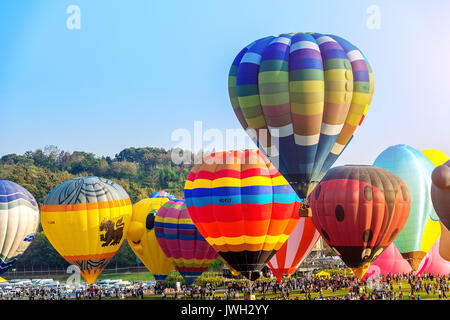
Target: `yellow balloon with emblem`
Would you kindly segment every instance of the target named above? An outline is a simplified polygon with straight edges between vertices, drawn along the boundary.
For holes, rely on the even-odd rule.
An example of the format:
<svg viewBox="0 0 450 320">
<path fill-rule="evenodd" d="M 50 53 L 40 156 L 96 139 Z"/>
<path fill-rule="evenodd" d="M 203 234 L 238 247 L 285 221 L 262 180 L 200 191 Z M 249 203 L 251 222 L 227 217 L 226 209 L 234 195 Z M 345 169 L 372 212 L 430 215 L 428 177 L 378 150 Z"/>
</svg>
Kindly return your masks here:
<svg viewBox="0 0 450 320">
<path fill-rule="evenodd" d="M 431 241 L 426 245 L 431 248 L 434 244 L 436 242 L 435 237 L 440 238 L 439 247 L 439 252 L 442 257 L 448 261 L 450 261 L 450 233 L 448 229 L 444 226 L 440 220 L 436 221 L 432 221 L 431 218 L 424 231 L 424 237 L 435 241 Z M 433 149 L 429 149 L 421 151 L 436 167 L 440 166 L 447 162 L 450 158 L 447 154 L 439 150 Z"/>
<path fill-rule="evenodd" d="M 41 222 L 43 230 L 52 246 L 70 263 L 79 267 L 81 273 L 88 284 L 92 284 L 114 256 L 124 240 L 132 215 L 132 205 L 128 194 L 120 185 L 107 179 L 92 176 L 71 179 L 60 184 L 50 191 L 44 200 L 41 212 Z"/>
<path fill-rule="evenodd" d="M 168 274 L 174 270 L 174 266 L 161 249 L 156 238 L 154 228 L 154 222 L 156 213 L 162 205 L 166 203 L 169 199 L 160 197 L 162 198 L 149 198 L 141 200 L 133 205 L 133 212 L 131 222 L 128 230 L 127 237 L 128 242 L 131 248 L 139 259 L 154 276 L 156 281 L 161 281 L 165 280 Z"/>
</svg>

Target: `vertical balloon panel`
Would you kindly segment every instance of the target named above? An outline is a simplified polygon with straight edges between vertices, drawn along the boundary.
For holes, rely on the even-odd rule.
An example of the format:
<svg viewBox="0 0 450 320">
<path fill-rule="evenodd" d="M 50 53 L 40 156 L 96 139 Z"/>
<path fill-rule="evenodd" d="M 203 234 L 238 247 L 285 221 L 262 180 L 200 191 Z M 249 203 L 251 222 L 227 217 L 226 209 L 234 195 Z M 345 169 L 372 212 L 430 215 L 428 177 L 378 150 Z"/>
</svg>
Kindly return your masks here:
<svg viewBox="0 0 450 320">
<path fill-rule="evenodd" d="M 360 166 L 347 165 L 330 169 L 320 183 L 310 195 L 310 203 L 313 215 L 312 219 L 314 224 L 326 242 L 338 252 L 346 265 L 354 269 L 355 274 L 361 279 L 370 264 L 392 243 L 404 226 L 408 218 L 410 207 L 410 197 L 405 184 L 398 176 L 387 170 L 372 166 Z"/>
</svg>

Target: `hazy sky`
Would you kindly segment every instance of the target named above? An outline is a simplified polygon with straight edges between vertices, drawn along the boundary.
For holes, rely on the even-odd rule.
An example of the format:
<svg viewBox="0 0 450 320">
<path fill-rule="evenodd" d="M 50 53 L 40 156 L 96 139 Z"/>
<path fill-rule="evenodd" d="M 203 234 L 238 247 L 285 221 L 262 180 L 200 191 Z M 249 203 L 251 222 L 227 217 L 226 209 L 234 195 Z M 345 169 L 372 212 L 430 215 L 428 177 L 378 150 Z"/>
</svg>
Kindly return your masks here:
<svg viewBox="0 0 450 320">
<path fill-rule="evenodd" d="M 66 151 L 82 150 L 112 156 L 127 147 L 153 146 L 170 148 L 178 144 L 170 139 L 173 131 L 182 128 L 193 132 L 194 121 L 202 120 L 203 130 L 218 129 L 225 134 L 225 130 L 240 128 L 228 99 L 227 80 L 229 68 L 236 54 L 249 43 L 264 36 L 290 32 L 318 32 L 338 35 L 357 45 L 368 59 L 374 71 L 375 95 L 363 126 L 336 164 L 352 163 L 371 164 L 379 153 L 389 146 L 404 143 L 419 149 L 436 148 L 450 154 L 450 58 L 450 2 L 446 0 L 420 1 L 404 0 L 290 1 L 208 0 L 202 1 L 126 0 L 1 0 L 0 8 L 0 156 L 10 153 L 22 153 L 49 145 L 55 145 Z M 72 13 L 66 11 L 73 4 L 80 9 L 80 28 L 70 29 L 67 24 L 77 26 Z M 379 9 L 379 28 L 374 28 L 372 6 Z"/>
</svg>

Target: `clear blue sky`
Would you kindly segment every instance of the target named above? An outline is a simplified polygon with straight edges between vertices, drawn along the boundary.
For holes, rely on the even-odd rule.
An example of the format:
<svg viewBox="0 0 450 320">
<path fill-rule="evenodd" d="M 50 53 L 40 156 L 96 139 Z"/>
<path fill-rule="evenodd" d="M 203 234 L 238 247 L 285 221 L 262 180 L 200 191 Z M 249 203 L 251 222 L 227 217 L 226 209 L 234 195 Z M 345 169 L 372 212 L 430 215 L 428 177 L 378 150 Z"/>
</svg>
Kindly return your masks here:
<svg viewBox="0 0 450 320">
<path fill-rule="evenodd" d="M 288 32 L 315 32 L 336 34 L 352 42 L 363 51 L 373 68 L 375 80 L 375 95 L 364 124 L 337 163 L 372 163 L 378 154 L 390 145 L 405 143 L 419 149 L 436 148 L 450 154 L 450 3 L 446 0 L 423 1 L 401 0 L 306 1 L 224 0 L 187 1 L 141 0 L 1 0 L 0 5 L 0 154 L 17 153 L 53 145 L 68 151 L 80 150 L 113 156 L 125 147 L 159 146 L 169 149 L 177 144 L 170 139 L 172 131 L 179 128 L 193 129 L 194 120 L 203 120 L 203 129 L 216 128 L 220 130 L 240 128 L 228 100 L 227 77 L 229 68 L 236 54 L 249 43 L 264 36 Z M 81 10 L 81 30 L 69 30 L 65 24 L 69 16 L 65 11 L 69 5 L 78 5 Z M 380 10 L 380 29 L 369 29 L 367 7 L 377 5 Z"/>
</svg>

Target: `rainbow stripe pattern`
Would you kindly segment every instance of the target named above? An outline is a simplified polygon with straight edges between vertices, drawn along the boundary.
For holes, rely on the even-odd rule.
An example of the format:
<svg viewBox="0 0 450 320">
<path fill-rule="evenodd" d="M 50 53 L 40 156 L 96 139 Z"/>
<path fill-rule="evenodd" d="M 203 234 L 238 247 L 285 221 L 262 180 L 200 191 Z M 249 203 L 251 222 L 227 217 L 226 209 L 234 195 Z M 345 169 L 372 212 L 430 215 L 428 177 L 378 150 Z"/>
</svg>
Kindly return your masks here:
<svg viewBox="0 0 450 320">
<path fill-rule="evenodd" d="M 157 212 L 155 218 L 154 227 L 156 238 L 160 246 L 164 253 L 173 264 L 176 270 L 181 274 L 188 285 L 192 284 L 198 276 L 199 276 L 218 258 L 218 254 L 205 240 L 191 220 L 189 213 L 183 200 L 169 200 Z"/>
<path fill-rule="evenodd" d="M 227 263 L 243 275 L 249 277 L 250 273 L 261 269 L 284 243 L 295 228 L 299 220 L 298 212 L 300 205 L 298 196 L 280 173 L 259 150 L 248 150 L 214 153 L 204 158 L 202 163 L 195 166 L 188 176 L 184 191 L 186 202 L 191 218 L 201 233 Z"/>
</svg>

